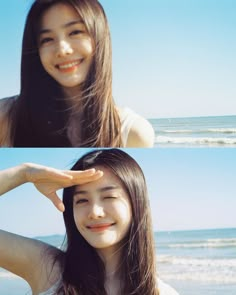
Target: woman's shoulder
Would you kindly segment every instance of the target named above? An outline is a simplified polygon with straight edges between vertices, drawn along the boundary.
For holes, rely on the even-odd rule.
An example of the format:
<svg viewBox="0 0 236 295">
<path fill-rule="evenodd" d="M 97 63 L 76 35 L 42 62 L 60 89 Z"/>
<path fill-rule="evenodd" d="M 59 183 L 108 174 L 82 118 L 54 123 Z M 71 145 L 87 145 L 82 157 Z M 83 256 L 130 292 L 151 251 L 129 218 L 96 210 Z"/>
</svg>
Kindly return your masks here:
<svg viewBox="0 0 236 295">
<path fill-rule="evenodd" d="M 159 295 L 179 295 L 179 293 L 169 285 L 163 282 L 162 280 L 158 279 L 157 278 L 158 287 Z"/>
<path fill-rule="evenodd" d="M 123 142 L 126 148 L 127 147 L 153 147 L 154 143 L 154 130 L 152 126 L 147 119 L 144 118 L 130 109 L 128 108 L 118 108 L 118 112 L 120 117 L 121 125 L 121 130 Z"/>
<path fill-rule="evenodd" d="M 64 252 L 52 246 L 48 245 L 47 246 L 47 247 L 43 254 L 42 258 L 40 262 L 37 266 L 38 269 L 35 276 L 36 280 L 31 286 L 34 295 L 35 294 L 47 294 L 47 295 L 51 294 L 55 294 L 55 290 L 58 288 L 60 281 L 61 283 L 62 264 L 63 254 Z"/>
<path fill-rule="evenodd" d="M 10 118 L 10 114 L 14 107 L 15 102 L 18 96 L 11 96 L 13 97 L 9 97 L 0 99 L 0 124 L 1 128 L 0 133 L 0 146 L 10 146 L 10 126 L 11 122 Z"/>
</svg>

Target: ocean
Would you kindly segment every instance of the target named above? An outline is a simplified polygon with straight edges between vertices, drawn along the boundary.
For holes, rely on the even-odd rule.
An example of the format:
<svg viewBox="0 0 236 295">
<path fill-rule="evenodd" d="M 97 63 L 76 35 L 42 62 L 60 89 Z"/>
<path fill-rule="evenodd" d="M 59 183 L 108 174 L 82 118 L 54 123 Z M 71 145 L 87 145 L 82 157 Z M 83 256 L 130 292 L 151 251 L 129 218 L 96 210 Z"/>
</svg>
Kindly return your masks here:
<svg viewBox="0 0 236 295">
<path fill-rule="evenodd" d="M 157 232 L 155 234 L 158 268 L 160 277 L 178 290 L 180 294 L 185 295 L 236 295 L 236 228 L 231 229 L 218 229 L 204 230 L 165 232 Z"/>
<path fill-rule="evenodd" d="M 156 247 L 158 271 L 161 279 L 172 286 L 182 295 L 236 295 L 236 228 L 232 229 L 215 229 L 203 230 L 181 231 L 155 232 Z M 30 288 L 24 281 L 0 268 L 0 295 L 30 295 Z M 59 247 L 63 240 L 63 236 L 57 235 L 37 238 Z"/>
<path fill-rule="evenodd" d="M 236 115 L 234 116 L 221 116 L 199 117 L 172 118 L 148 119 L 153 126 L 155 131 L 155 147 L 236 147 Z"/>
</svg>

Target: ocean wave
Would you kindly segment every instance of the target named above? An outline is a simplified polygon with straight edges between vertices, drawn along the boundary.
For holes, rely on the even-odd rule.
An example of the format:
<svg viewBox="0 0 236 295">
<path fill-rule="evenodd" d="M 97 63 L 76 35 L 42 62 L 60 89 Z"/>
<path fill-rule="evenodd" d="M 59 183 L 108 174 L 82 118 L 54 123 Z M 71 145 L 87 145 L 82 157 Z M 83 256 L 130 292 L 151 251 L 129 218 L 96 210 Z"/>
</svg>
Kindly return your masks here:
<svg viewBox="0 0 236 295">
<path fill-rule="evenodd" d="M 229 243 L 233 242 L 231 243 L 236 243 L 236 237 L 234 238 L 217 238 L 207 239 L 207 241 L 217 243 Z"/>
<path fill-rule="evenodd" d="M 169 244 L 168 247 L 171 248 L 224 248 L 235 247 L 236 245 L 236 238 L 226 238 L 224 239 L 208 239 L 204 241 L 193 242 L 185 243 L 181 243 Z"/>
<path fill-rule="evenodd" d="M 217 268 L 215 267 L 226 268 L 231 268 L 235 269 L 235 278 L 236 276 L 236 258 L 230 259 L 211 259 L 205 258 L 207 259 L 202 258 L 184 257 L 180 257 L 168 255 L 160 255 L 157 257 L 158 263 L 175 265 L 179 265 L 191 267 L 193 266 L 198 267 L 202 266 L 206 267 L 210 267 Z"/>
<path fill-rule="evenodd" d="M 194 281 L 208 283 L 229 284 L 235 284 L 236 282 L 236 277 L 235 273 L 227 274 L 229 273 L 225 274 L 220 273 L 199 271 L 190 272 L 186 271 L 187 272 L 171 273 L 162 273 L 161 276 L 162 279 L 168 281 L 168 280 L 189 281 Z"/>
<path fill-rule="evenodd" d="M 236 128 L 210 128 L 206 130 L 207 132 L 218 133 L 232 134 L 236 133 Z"/>
<path fill-rule="evenodd" d="M 160 130 L 162 131 L 161 132 L 166 133 L 180 134 L 189 133 L 195 134 L 208 133 L 214 133 L 231 134 L 236 134 L 236 128 L 210 128 L 206 129 L 170 129 Z M 158 130 L 157 133 L 160 132 Z"/>
<path fill-rule="evenodd" d="M 182 256 L 162 255 L 157 255 L 157 260 L 158 270 L 160 275 L 163 280 L 167 280 L 191 281 L 209 283 L 209 282 L 221 284 L 229 284 L 236 283 L 236 258 L 228 258 L 230 259 L 222 258 L 212 258 L 208 257 L 204 258 L 200 257 Z"/>
<path fill-rule="evenodd" d="M 177 133 L 175 134 L 180 133 L 193 133 L 194 131 L 195 130 L 188 129 L 184 129 L 180 130 L 182 129 L 175 130 L 171 130 L 167 129 L 168 130 L 162 130 L 163 133 Z"/>
<path fill-rule="evenodd" d="M 160 136 L 156 136 L 155 141 L 156 144 L 165 144 L 170 143 L 175 144 L 179 144 L 204 145 L 236 145 L 236 138 L 228 138 L 220 137 L 216 138 L 210 137 L 174 137 Z"/>
</svg>

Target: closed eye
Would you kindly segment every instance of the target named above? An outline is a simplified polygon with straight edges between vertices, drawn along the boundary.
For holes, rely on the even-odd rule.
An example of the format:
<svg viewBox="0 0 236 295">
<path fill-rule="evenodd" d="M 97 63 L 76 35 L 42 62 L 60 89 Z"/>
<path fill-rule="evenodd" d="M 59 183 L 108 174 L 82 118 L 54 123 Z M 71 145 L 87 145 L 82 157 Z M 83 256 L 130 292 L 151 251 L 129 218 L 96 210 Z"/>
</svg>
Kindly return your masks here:
<svg viewBox="0 0 236 295">
<path fill-rule="evenodd" d="M 78 199 L 80 200 L 76 200 L 75 203 L 76 204 L 82 204 L 88 202 L 88 200 L 86 199 Z"/>
<path fill-rule="evenodd" d="M 104 197 L 104 199 L 116 199 L 116 197 L 112 196 L 108 196 Z"/>
<path fill-rule="evenodd" d="M 52 41 L 53 41 L 53 39 L 49 37 L 45 38 L 44 38 L 40 40 L 40 45 L 43 45 L 48 43 Z"/>
<path fill-rule="evenodd" d="M 83 31 L 81 30 L 74 30 L 69 34 L 72 35 L 77 35 L 83 33 Z"/>
</svg>

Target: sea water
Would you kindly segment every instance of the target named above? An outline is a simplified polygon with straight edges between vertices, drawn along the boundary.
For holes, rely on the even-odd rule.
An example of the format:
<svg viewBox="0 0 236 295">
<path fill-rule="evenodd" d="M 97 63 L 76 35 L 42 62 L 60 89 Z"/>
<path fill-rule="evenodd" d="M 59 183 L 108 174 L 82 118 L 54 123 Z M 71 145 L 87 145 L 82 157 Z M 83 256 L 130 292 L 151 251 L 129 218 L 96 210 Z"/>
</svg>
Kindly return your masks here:
<svg viewBox="0 0 236 295">
<path fill-rule="evenodd" d="M 236 228 L 232 229 L 219 229 L 186 231 L 164 232 L 159 232 L 155 233 L 157 260 L 160 277 L 172 285 L 183 295 L 221 295 L 236 295 Z"/>
<path fill-rule="evenodd" d="M 156 232 L 155 236 L 158 272 L 161 279 L 172 286 L 182 295 L 236 295 L 236 228 L 232 229 L 216 229 L 204 230 L 182 231 Z M 20 295 L 31 294 L 29 286 L 24 281 L 0 268 L 0 295 Z M 62 244 L 63 236 L 57 235 L 36 238 L 48 243 L 58 247 Z"/>
<path fill-rule="evenodd" d="M 155 131 L 155 146 L 158 147 L 215 147 L 219 146 L 226 147 L 236 147 L 236 116 L 214 116 L 210 117 L 197 117 L 175 118 L 149 119 Z"/>
</svg>

